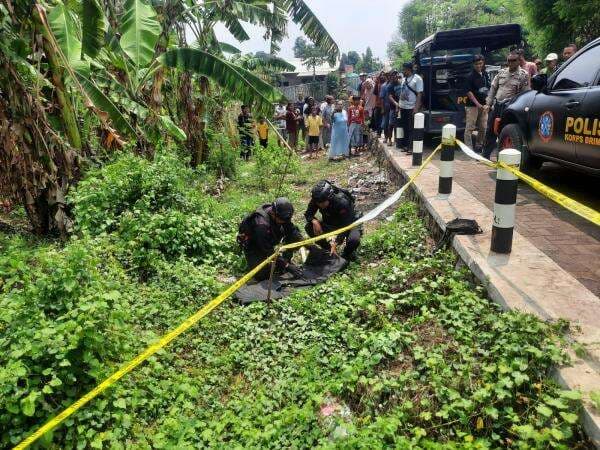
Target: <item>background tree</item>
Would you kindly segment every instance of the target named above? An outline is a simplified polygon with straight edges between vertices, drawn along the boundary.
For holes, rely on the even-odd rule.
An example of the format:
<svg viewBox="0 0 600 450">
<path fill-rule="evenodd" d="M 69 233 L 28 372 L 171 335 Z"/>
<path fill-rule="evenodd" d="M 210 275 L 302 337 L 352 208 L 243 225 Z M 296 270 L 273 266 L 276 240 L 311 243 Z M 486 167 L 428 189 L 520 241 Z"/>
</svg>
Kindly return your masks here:
<svg viewBox="0 0 600 450">
<path fill-rule="evenodd" d="M 339 74 L 335 72 L 331 72 L 326 77 L 326 83 L 327 91 L 328 95 L 333 95 L 336 99 L 338 96 L 340 85 L 340 81 Z"/>
<path fill-rule="evenodd" d="M 297 37 L 296 39 L 293 47 L 294 57 L 299 58 L 300 58 L 305 54 L 306 50 L 306 49 L 309 44 L 307 41 L 304 37 Z"/>
<path fill-rule="evenodd" d="M 362 72 L 371 73 L 381 69 L 384 66 L 378 58 L 374 58 L 373 53 L 370 47 L 367 47 L 366 51 L 362 56 L 357 68 L 357 71 Z"/>
<path fill-rule="evenodd" d="M 529 40 L 540 56 L 553 52 L 560 53 L 566 44 L 573 42 L 579 45 L 580 47 L 600 35 L 600 9 L 598 3 L 585 0 L 523 0 L 523 8 L 526 14 L 530 31 Z"/>
<path fill-rule="evenodd" d="M 13 202 L 23 204 L 36 233 L 44 234 L 54 230 L 64 234 L 70 224 L 64 201 L 70 185 L 77 179 L 87 157 L 101 148 L 109 150 L 127 145 L 150 157 L 167 136 L 184 142 L 194 165 L 202 163 L 207 157 L 207 141 L 204 132 L 207 121 L 206 103 L 215 95 L 210 92 L 211 84 L 235 95 L 237 100 L 254 104 L 255 109 L 269 111 L 282 94 L 252 72 L 227 60 L 214 32 L 215 24 L 222 23 L 239 42 L 250 39 L 241 22 L 262 26 L 275 49 L 286 34 L 288 21 L 294 21 L 319 51 L 331 58 L 336 58 L 339 52 L 334 40 L 303 0 L 230 0 L 196 3 L 191 0 L 133 0 L 74 0 L 64 3 L 58 0 L 49 4 L 26 0 L 14 0 L 0 5 L 0 146 L 0 183 Z M 190 30 L 196 40 L 192 46 L 188 45 L 186 35 Z"/>
<path fill-rule="evenodd" d="M 424 38 L 438 31 L 444 30 L 514 22 L 522 16 L 522 9 L 520 1 L 506 0 L 412 0 L 404 5 L 399 14 L 397 31 L 392 41 L 388 46 L 388 54 L 396 63 L 409 59 L 412 55 L 414 46 Z"/>
<path fill-rule="evenodd" d="M 316 79 L 316 67 L 321 65 L 330 60 L 330 57 L 321 49 L 314 45 L 310 44 L 305 47 L 303 54 L 300 57 L 303 63 L 307 68 L 312 69 L 313 75 L 313 81 L 317 80 Z"/>
<path fill-rule="evenodd" d="M 349 51 L 347 54 L 347 64 L 355 67 L 359 65 L 361 60 L 361 58 L 358 52 L 354 51 Z"/>
</svg>

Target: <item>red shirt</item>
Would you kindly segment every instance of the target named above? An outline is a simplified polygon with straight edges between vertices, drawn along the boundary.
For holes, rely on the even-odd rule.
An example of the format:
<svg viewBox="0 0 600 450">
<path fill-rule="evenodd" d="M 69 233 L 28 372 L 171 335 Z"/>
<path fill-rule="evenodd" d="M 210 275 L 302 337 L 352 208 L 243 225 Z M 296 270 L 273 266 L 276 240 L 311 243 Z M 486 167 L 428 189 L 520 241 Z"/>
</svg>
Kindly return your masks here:
<svg viewBox="0 0 600 450">
<path fill-rule="evenodd" d="M 355 123 L 360 125 L 364 124 L 365 119 L 364 108 L 361 106 L 355 106 L 353 105 L 349 107 L 348 112 L 348 124 Z"/>
</svg>

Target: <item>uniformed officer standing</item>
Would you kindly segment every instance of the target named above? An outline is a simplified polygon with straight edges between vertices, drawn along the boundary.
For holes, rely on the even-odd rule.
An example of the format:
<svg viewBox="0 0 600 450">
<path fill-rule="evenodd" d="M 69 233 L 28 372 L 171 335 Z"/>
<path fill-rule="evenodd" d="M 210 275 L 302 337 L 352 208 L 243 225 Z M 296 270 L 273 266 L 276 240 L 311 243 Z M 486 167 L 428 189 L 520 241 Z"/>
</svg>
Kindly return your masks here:
<svg viewBox="0 0 600 450">
<path fill-rule="evenodd" d="M 496 145 L 496 135 L 494 132 L 494 123 L 496 118 L 501 116 L 502 112 L 507 101 L 513 98 L 519 94 L 530 89 L 529 84 L 529 74 L 519 66 L 519 55 L 515 52 L 510 52 L 507 58 L 508 67 L 499 71 L 492 82 L 486 101 L 485 109 L 489 111 L 486 138 L 483 153 L 484 157 L 489 158 Z"/>
<path fill-rule="evenodd" d="M 354 207 L 354 201 L 350 193 L 334 185 L 326 180 L 320 180 L 311 191 L 311 200 L 305 213 L 307 223 L 305 229 L 308 235 L 313 237 L 341 228 L 354 222 L 359 217 Z M 361 232 L 360 228 L 356 227 L 339 235 L 329 242 L 323 240 L 316 242 L 323 248 L 329 250 L 333 253 L 337 253 L 337 246 L 345 240 L 345 247 L 341 256 L 346 259 L 352 261 L 356 259 L 355 252 L 360 244 Z M 314 218 L 317 212 L 321 212 L 321 220 Z"/>
<path fill-rule="evenodd" d="M 279 197 L 271 204 L 267 204 L 260 207 L 254 212 L 246 216 L 240 225 L 237 239 L 244 252 L 247 262 L 248 270 L 252 269 L 275 252 L 275 247 L 281 243 L 286 244 L 304 240 L 299 230 L 291 221 L 294 211 L 293 206 L 287 198 Z M 278 257 L 276 261 L 276 271 L 281 272 L 287 271 L 299 279 L 303 276 L 302 270 L 290 262 L 293 251 L 288 251 Z M 270 275 L 270 264 L 259 271 L 254 277 L 258 281 L 268 279 Z"/>
</svg>

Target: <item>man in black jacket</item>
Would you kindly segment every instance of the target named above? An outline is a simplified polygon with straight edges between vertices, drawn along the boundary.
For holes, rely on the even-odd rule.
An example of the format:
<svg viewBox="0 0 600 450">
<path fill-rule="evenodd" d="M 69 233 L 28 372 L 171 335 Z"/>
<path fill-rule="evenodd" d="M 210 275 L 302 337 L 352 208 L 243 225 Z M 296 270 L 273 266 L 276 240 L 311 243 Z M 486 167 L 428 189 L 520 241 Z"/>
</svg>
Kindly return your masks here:
<svg viewBox="0 0 600 450">
<path fill-rule="evenodd" d="M 343 191 L 326 180 L 320 180 L 311 191 L 311 200 L 305 213 L 307 223 L 305 229 L 308 235 L 313 237 L 341 228 L 354 222 L 358 217 L 354 207 L 354 202 L 349 193 Z M 337 236 L 329 242 L 322 240 L 317 242 L 322 248 L 330 250 L 332 254 L 337 253 L 337 246 L 345 240 L 346 244 L 341 256 L 345 259 L 352 261 L 356 259 L 355 252 L 360 244 L 361 232 L 360 227 L 356 227 Z M 321 220 L 314 218 L 317 212 L 321 212 Z"/>
<path fill-rule="evenodd" d="M 247 262 L 248 270 L 252 269 L 275 252 L 275 247 L 281 243 L 286 244 L 301 241 L 303 237 L 298 229 L 291 221 L 295 209 L 286 197 L 279 197 L 271 204 L 267 204 L 260 207 L 253 213 L 246 217 L 240 226 L 238 240 L 244 252 Z M 290 262 L 293 252 L 289 251 L 277 257 L 276 268 L 278 272 L 288 272 L 299 278 L 303 276 L 302 270 Z M 258 281 L 268 279 L 270 275 L 270 263 L 259 271 L 254 277 Z"/>
</svg>

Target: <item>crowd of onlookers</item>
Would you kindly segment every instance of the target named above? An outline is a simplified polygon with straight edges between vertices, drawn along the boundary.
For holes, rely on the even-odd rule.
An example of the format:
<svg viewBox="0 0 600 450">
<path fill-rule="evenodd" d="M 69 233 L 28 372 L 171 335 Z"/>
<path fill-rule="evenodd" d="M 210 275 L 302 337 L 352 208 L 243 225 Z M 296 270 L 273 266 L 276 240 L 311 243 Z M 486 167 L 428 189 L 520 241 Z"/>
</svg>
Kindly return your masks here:
<svg viewBox="0 0 600 450">
<path fill-rule="evenodd" d="M 465 144 L 479 153 L 483 153 L 484 157 L 489 158 L 496 146 L 496 135 L 493 130 L 497 118 L 499 118 L 510 100 L 522 92 L 530 89 L 531 78 L 539 73 L 549 76 L 556 71 L 561 63 L 566 61 L 577 52 L 576 44 L 569 44 L 563 50 L 560 64 L 557 53 L 548 53 L 543 64 L 539 57 L 527 62 L 523 48 L 510 51 L 507 56 L 507 67 L 501 69 L 492 80 L 485 67 L 485 58 L 481 55 L 475 55 L 473 63 L 473 69 L 466 81 L 467 102 L 466 107 Z M 472 136 L 476 130 L 478 138 L 473 146 Z"/>
<path fill-rule="evenodd" d="M 321 150 L 326 150 L 329 160 L 337 160 L 355 155 L 367 146 L 373 130 L 377 136 L 383 135 L 387 141 L 391 142 L 394 128 L 401 127 L 404 131 L 401 140 L 402 150 L 410 152 L 414 113 L 420 111 L 423 88 L 423 81 L 420 76 L 414 73 L 412 63 L 405 63 L 401 72 L 394 70 L 380 73 L 372 77 L 366 74 L 361 74 L 357 92 L 346 100 L 335 100 L 333 96 L 327 95 L 322 103 L 317 103 L 313 97 L 298 96 L 297 102 L 280 103 L 275 106 L 272 122 L 276 127 L 277 141 L 285 140 L 292 149 L 306 153 L 308 158 L 313 158 Z M 260 144 L 264 147 L 268 146 L 269 128 L 266 118 L 261 117 L 255 126 L 248 106 L 244 105 L 238 119 L 242 157 L 247 159 L 250 155 L 256 133 Z"/>
<path fill-rule="evenodd" d="M 336 100 L 329 94 L 320 104 L 312 97 L 298 96 L 297 102 L 279 103 L 275 107 L 272 119 L 276 127 L 278 144 L 284 139 L 292 149 L 306 153 L 308 158 L 312 158 L 325 149 L 330 160 L 336 160 L 353 155 L 365 148 L 371 135 L 383 136 L 384 142 L 391 145 L 394 137 L 402 151 L 411 154 L 414 122 L 414 115 L 421 110 L 424 86 L 422 78 L 416 73 L 412 62 L 405 62 L 401 71 L 394 70 L 384 71 L 374 75 L 361 74 L 357 92 L 346 100 Z M 538 58 L 528 62 L 522 49 L 511 50 L 507 57 L 507 64 L 492 80 L 486 69 L 486 63 L 483 55 L 474 55 L 473 68 L 466 80 L 465 90 L 467 94 L 466 107 L 465 143 L 488 158 L 496 145 L 496 135 L 492 131 L 496 118 L 500 117 L 507 102 L 520 93 L 530 88 L 531 78 L 540 72 L 549 76 L 556 71 L 560 64 L 570 58 L 577 50 L 576 44 L 569 44 L 563 49 L 561 62 L 556 53 L 549 53 L 543 62 Z M 261 117 L 255 127 L 248 106 L 242 106 L 242 112 L 238 118 L 242 157 L 246 159 L 250 156 L 255 134 L 263 147 L 268 146 L 269 128 L 266 118 Z M 478 135 L 474 146 L 472 136 L 476 131 Z"/>
</svg>

